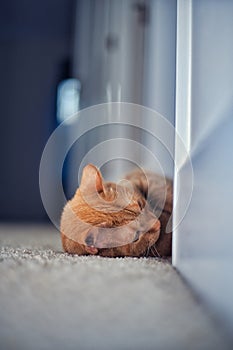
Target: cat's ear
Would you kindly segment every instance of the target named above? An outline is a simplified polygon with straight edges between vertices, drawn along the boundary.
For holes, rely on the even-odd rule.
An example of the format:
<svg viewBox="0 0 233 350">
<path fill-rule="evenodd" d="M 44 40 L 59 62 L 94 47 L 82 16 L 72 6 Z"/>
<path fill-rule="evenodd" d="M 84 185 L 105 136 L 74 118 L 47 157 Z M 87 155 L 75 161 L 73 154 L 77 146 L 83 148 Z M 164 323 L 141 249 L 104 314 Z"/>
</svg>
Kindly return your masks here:
<svg viewBox="0 0 233 350">
<path fill-rule="evenodd" d="M 81 180 L 80 189 L 84 192 L 95 191 L 99 192 L 103 191 L 103 180 L 102 176 L 100 172 L 94 165 L 90 164 L 89 164 L 84 167 Z"/>
</svg>

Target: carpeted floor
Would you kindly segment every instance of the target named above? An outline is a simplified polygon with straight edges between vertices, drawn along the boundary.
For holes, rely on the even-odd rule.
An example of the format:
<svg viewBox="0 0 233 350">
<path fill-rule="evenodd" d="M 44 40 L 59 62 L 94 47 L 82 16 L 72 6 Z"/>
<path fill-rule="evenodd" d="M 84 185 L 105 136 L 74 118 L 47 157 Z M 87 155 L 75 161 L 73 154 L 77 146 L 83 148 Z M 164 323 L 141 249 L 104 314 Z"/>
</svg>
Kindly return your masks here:
<svg viewBox="0 0 233 350">
<path fill-rule="evenodd" d="M 62 252 L 59 234 L 50 226 L 25 226 L 1 225 L 0 230 L 0 244 L 1 248 L 0 259 L 0 349 L 63 349 L 155 349 L 160 350 L 227 349 L 231 348 L 223 329 L 216 324 L 205 309 L 195 298 L 168 261 L 163 261 L 156 259 L 111 259 L 96 257 L 85 257 L 71 256 Z"/>
</svg>

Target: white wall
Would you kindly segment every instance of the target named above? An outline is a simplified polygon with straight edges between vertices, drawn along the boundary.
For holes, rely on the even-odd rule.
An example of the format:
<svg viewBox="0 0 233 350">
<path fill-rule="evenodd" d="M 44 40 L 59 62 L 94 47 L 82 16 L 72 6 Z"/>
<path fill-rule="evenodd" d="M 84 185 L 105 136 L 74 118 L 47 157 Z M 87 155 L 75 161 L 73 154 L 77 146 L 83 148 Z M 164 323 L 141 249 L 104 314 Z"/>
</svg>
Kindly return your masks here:
<svg viewBox="0 0 233 350">
<path fill-rule="evenodd" d="M 146 2 L 148 9 L 148 22 L 145 28 L 144 65 L 144 72 L 143 81 L 144 85 L 143 92 L 143 105 L 153 109 L 159 113 L 173 125 L 175 120 L 175 86 L 176 64 L 176 0 L 150 0 Z M 163 130 L 160 135 L 163 141 L 163 144 L 155 138 L 152 138 L 148 135 L 144 135 L 144 142 L 147 147 L 152 150 L 158 159 L 166 175 L 173 177 L 173 157 L 167 151 L 165 145 L 175 140 L 168 140 L 168 134 L 167 130 Z M 152 130 L 156 130 L 156 125 L 149 125 L 146 119 L 145 124 Z M 153 168 L 152 164 L 149 166 Z M 157 170 L 155 166 L 154 170 Z"/>
<path fill-rule="evenodd" d="M 176 121 L 177 129 L 190 152 L 194 175 L 194 185 L 192 198 L 189 209 L 182 222 L 174 231 L 173 263 L 199 294 L 226 323 L 232 332 L 233 328 L 233 236 L 232 220 L 233 200 L 233 46 L 233 2 L 226 0 L 220 1 L 216 0 L 196 1 L 178 0 L 177 60 L 177 83 L 176 90 L 177 98 Z M 181 191 L 180 204 L 177 208 L 177 212 L 174 218 L 174 228 L 182 212 L 182 203 L 185 199 L 186 192 L 192 188 L 186 160 L 179 168 L 175 175 L 175 185 L 180 184 Z M 176 160 L 181 158 L 180 150 L 176 147 Z M 178 196 L 176 185 L 175 199 Z M 185 93 L 187 98 L 182 98 Z"/>
</svg>

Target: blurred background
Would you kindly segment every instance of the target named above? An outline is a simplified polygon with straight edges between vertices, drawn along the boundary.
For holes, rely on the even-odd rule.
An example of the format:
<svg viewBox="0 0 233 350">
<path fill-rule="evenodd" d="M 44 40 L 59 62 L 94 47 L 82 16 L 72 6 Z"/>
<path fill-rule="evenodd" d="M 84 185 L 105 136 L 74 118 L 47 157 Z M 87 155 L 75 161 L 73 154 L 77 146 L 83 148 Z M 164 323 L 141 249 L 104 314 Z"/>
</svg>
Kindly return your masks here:
<svg viewBox="0 0 233 350">
<path fill-rule="evenodd" d="M 40 158 L 47 139 L 57 124 L 56 112 L 57 88 L 60 81 L 69 77 L 69 66 L 72 55 L 72 50 L 74 33 L 75 9 L 75 1 L 47 1 L 42 3 L 28 0 L 19 1 L 0 1 L 0 21 L 1 25 L 0 38 L 1 63 L 0 67 L 1 85 L 0 89 L 1 103 L 1 126 L 0 130 L 1 154 L 1 170 L 0 181 L 1 185 L 0 208 L 0 220 L 18 220 L 22 221 L 33 220 L 39 221 L 47 218 L 40 198 L 38 176 Z"/>
<path fill-rule="evenodd" d="M 132 102 L 154 108 L 174 124 L 175 77 L 176 11 L 176 1 L 172 0 L 162 1 L 126 0 L 49 0 L 43 3 L 33 0 L 1 0 L 0 5 L 0 44 L 1 58 L 0 73 L 1 127 L 0 131 L 1 153 L 1 164 L 0 181 L 1 185 L 0 208 L 0 219 L 10 221 L 43 221 L 47 218 L 40 198 L 39 187 L 39 164 L 43 149 L 50 135 L 57 126 L 76 111 L 96 104 L 114 101 Z M 64 185 L 68 198 L 72 195 L 77 185 L 77 168 L 84 155 L 102 139 L 103 134 L 114 138 L 111 127 L 90 133 L 80 140 L 69 153 L 63 169 Z M 164 166 L 171 177 L 173 173 L 173 164 L 171 159 L 164 159 Z M 128 130 L 125 134 L 134 139 L 142 138 L 136 130 Z M 56 165 L 56 154 L 49 165 L 51 169 Z M 115 130 L 118 136 L 123 134 L 123 129 Z M 67 135 L 72 131 L 72 126 L 67 126 Z M 119 169 L 119 163 L 114 166 Z"/>
</svg>

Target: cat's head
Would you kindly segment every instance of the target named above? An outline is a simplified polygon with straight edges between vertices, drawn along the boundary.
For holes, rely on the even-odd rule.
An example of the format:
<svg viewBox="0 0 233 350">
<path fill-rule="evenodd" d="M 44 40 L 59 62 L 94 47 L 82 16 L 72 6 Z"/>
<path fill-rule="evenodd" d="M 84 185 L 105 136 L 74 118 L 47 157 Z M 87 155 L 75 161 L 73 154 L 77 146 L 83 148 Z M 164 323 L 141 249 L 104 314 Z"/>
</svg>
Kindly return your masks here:
<svg viewBox="0 0 233 350">
<path fill-rule="evenodd" d="M 104 181 L 100 171 L 93 165 L 89 164 L 83 170 L 81 183 L 72 200 L 68 202 L 63 212 L 61 222 L 61 233 L 65 236 L 76 244 L 74 253 L 83 254 L 97 254 L 114 256 L 114 249 L 117 256 L 120 249 L 129 249 L 130 245 L 141 240 L 146 233 L 150 233 L 147 237 L 148 245 L 152 245 L 158 238 L 159 234 L 160 223 L 148 207 L 145 200 L 132 184 L 125 180 L 117 184 Z M 66 251 L 70 250 L 64 244 L 63 238 L 63 245 Z"/>
</svg>

